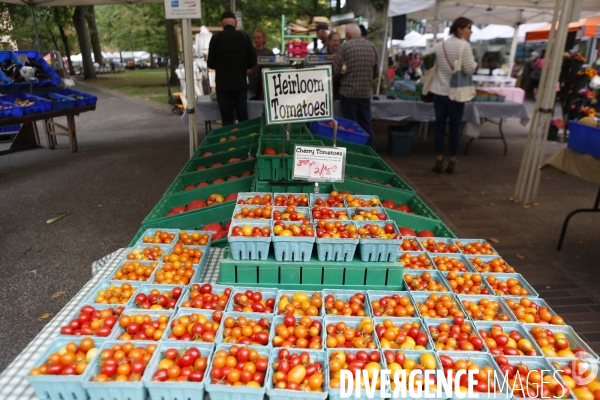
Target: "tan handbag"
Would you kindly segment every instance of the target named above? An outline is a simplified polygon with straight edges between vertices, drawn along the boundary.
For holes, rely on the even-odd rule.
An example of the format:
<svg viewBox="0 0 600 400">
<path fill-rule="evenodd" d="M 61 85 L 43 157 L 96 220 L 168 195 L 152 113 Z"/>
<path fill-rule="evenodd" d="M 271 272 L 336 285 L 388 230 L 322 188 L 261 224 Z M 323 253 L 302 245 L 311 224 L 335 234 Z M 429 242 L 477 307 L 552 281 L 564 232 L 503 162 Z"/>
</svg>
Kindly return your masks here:
<svg viewBox="0 0 600 400">
<path fill-rule="evenodd" d="M 423 83 L 422 95 L 426 95 L 429 93 L 434 80 L 437 73 L 437 62 L 436 60 L 433 67 L 425 71 L 421 78 L 421 82 Z"/>
</svg>

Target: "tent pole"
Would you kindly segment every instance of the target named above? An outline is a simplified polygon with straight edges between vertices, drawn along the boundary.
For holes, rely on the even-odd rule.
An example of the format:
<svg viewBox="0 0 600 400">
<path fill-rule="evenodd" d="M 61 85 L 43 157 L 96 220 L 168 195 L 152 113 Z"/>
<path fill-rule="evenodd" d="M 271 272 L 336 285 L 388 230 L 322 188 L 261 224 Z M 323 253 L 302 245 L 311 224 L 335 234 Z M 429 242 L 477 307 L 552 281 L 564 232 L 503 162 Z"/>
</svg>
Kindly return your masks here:
<svg viewBox="0 0 600 400">
<path fill-rule="evenodd" d="M 519 21 L 519 23 L 515 24 L 515 30 L 510 50 L 508 64 L 508 76 L 510 77 L 512 76 L 512 72 L 515 62 L 516 54 L 518 43 L 518 31 L 520 23 Z"/>
<path fill-rule="evenodd" d="M 384 37 L 381 57 L 379 79 L 378 79 L 376 95 L 378 95 L 380 91 L 381 82 L 383 73 L 384 66 L 385 60 L 386 62 L 387 49 L 388 31 L 390 20 L 392 18 L 387 18 L 384 33 Z"/>
<path fill-rule="evenodd" d="M 539 118 L 538 110 L 539 110 L 543 97 L 547 64 L 545 64 L 540 81 L 542 85 L 538 87 L 542 90 L 538 93 L 534 108 L 534 113 L 530 125 L 528 137 L 520 168 L 514 193 L 511 200 L 517 204 L 522 202 L 524 195 L 525 189 L 528 185 L 527 176 L 530 169 L 530 165 L 532 161 L 535 138 L 535 130 L 537 126 Z M 551 28 L 550 37 L 554 37 L 558 15 L 560 8 L 560 2 L 556 1 Z M 553 41 L 549 41 L 548 46 L 548 50 L 551 50 Z"/>
<path fill-rule="evenodd" d="M 184 63 L 186 83 L 186 91 L 187 105 L 186 112 L 189 117 L 189 131 L 190 157 L 193 156 L 198 145 L 196 118 L 195 110 L 196 106 L 196 97 L 194 81 L 193 59 L 192 55 L 193 51 L 192 46 L 191 19 L 182 19 L 182 35 L 184 58 Z"/>
<path fill-rule="evenodd" d="M 551 109 L 552 111 L 543 114 L 544 121 L 543 130 L 539 132 L 541 141 L 537 159 L 535 158 L 533 182 L 531 190 L 529 194 L 530 198 L 528 199 L 531 203 L 536 201 L 541 173 L 539 169 L 543 161 L 547 139 L 547 135 L 551 122 L 555 105 L 556 93 L 556 83 L 558 81 L 562 64 L 563 54 L 568 33 L 568 25 L 571 19 L 573 6 L 575 0 L 565 0 L 561 12 L 561 21 L 557 31 L 556 44 L 553 48 L 551 57 L 550 74 L 550 91 L 548 96 L 545 96 L 548 104 L 548 110 Z"/>
<path fill-rule="evenodd" d="M 38 28 L 33 5 L 30 5 L 30 10 L 32 18 L 33 25 L 36 39 L 36 44 L 38 52 L 41 56 L 41 48 L 39 35 Z"/>
</svg>

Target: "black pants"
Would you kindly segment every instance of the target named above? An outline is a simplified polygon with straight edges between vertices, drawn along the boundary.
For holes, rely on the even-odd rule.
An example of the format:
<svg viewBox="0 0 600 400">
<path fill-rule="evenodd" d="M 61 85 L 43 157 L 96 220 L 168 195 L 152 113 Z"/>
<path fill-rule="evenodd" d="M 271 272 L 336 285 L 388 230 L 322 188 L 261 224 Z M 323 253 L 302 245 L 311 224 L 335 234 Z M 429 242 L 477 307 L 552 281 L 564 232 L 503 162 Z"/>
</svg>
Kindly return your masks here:
<svg viewBox="0 0 600 400">
<path fill-rule="evenodd" d="M 248 120 L 247 103 L 247 90 L 217 90 L 217 100 L 221 116 L 223 126 L 225 126 L 233 124 L 235 120 L 236 115 L 238 122 L 240 122 Z"/>
</svg>

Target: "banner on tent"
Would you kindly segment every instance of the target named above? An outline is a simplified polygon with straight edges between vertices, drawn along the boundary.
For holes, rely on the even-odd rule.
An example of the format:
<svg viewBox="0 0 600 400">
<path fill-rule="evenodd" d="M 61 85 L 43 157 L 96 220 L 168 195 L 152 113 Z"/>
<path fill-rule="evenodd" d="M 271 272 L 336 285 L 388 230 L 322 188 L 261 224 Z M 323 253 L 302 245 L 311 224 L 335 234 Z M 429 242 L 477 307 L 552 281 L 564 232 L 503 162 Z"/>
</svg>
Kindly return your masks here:
<svg viewBox="0 0 600 400">
<path fill-rule="evenodd" d="M 329 120 L 333 118 L 332 79 L 332 67 L 328 66 L 305 69 L 263 70 L 263 77 L 265 98 L 266 118 L 267 124 L 275 124 L 305 122 L 320 120 Z"/>
</svg>

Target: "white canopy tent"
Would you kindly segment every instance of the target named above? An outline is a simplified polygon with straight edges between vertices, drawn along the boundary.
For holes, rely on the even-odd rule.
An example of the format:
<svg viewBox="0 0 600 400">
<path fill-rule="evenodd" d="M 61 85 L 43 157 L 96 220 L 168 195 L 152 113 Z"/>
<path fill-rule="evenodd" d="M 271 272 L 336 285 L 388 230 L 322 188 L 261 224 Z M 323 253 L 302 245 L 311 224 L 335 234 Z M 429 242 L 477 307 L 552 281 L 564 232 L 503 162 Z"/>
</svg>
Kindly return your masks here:
<svg viewBox="0 0 600 400">
<path fill-rule="evenodd" d="M 535 203 L 540 179 L 539 168 L 543 160 L 545 143 L 554 108 L 556 95 L 556 86 L 560 71 L 568 30 L 568 24 L 588 15 L 600 12 L 600 0 L 424 0 L 417 2 L 410 0 L 389 0 L 388 17 L 405 14 L 410 18 L 453 20 L 461 16 L 469 18 L 476 23 L 505 24 L 516 26 L 528 22 L 552 22 L 546 53 L 548 62 L 544 63 L 534 113 L 531 121 L 527 144 L 512 199 L 516 203 L 527 205 Z M 511 51 L 511 59 L 514 59 L 519 31 L 515 29 Z"/>
<path fill-rule="evenodd" d="M 486 41 L 497 39 L 512 39 L 514 36 L 515 30 L 514 26 L 491 24 L 478 31 L 473 33 L 470 39 L 471 42 Z M 544 22 L 539 22 L 535 23 L 519 24 L 517 35 L 518 42 L 524 42 L 525 38 L 526 32 L 537 29 L 547 24 Z"/>
<path fill-rule="evenodd" d="M 189 116 L 190 157 L 192 156 L 198 146 L 197 130 L 195 109 L 196 105 L 195 91 L 194 88 L 192 34 L 191 31 L 191 19 L 182 19 L 182 31 L 184 55 L 184 62 L 186 74 L 187 94 L 187 107 L 186 111 Z M 38 51 L 40 50 L 37 25 L 33 8 L 37 6 L 68 6 L 91 5 L 131 5 L 158 2 L 162 4 L 163 0 L 2 0 L 3 2 L 21 5 L 25 5 L 30 7 L 35 32 Z"/>
</svg>

